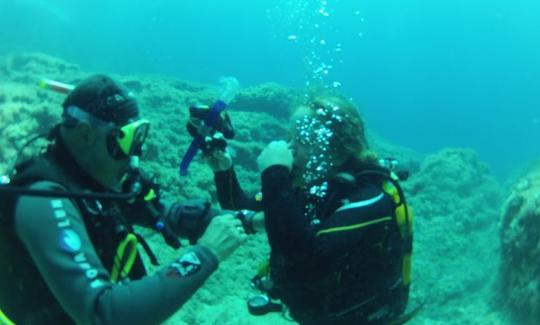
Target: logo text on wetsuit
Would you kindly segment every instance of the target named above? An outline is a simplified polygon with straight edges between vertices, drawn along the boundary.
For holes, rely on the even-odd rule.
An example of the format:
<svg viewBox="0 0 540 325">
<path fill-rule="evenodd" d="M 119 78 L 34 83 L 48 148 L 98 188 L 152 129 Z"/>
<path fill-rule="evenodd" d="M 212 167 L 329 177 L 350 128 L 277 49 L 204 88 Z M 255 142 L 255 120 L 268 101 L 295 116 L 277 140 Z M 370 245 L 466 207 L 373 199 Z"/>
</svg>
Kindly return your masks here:
<svg viewBox="0 0 540 325">
<path fill-rule="evenodd" d="M 93 288 L 97 288 L 105 284 L 102 280 L 97 278 L 98 274 L 98 270 L 89 264 L 84 253 L 80 251 L 82 244 L 79 234 L 71 228 L 71 225 L 64 208 L 62 200 L 51 200 L 54 216 L 57 221 L 57 226 L 60 230 L 60 246 L 63 250 L 73 254 L 73 260 L 84 272 L 86 278 L 90 279 L 90 286 Z"/>
</svg>

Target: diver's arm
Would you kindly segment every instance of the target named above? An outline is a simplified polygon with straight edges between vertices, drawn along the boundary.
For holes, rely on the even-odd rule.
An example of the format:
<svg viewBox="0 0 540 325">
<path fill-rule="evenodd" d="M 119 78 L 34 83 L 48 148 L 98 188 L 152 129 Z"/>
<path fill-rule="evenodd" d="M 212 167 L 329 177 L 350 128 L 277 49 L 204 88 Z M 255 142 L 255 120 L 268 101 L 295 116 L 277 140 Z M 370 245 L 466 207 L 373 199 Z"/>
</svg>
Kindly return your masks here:
<svg viewBox="0 0 540 325">
<path fill-rule="evenodd" d="M 262 209 L 261 202 L 256 200 L 254 197 L 248 197 L 242 189 L 239 183 L 234 167 L 232 167 L 226 170 L 214 172 L 214 177 L 218 199 L 221 207 L 224 209 L 236 210 L 241 209 L 247 209 L 255 211 L 261 211 Z"/>
<path fill-rule="evenodd" d="M 319 240 L 309 224 L 308 218 L 304 215 L 303 202 L 293 187 L 289 169 L 282 165 L 274 165 L 265 169 L 261 175 L 266 231 L 273 255 L 279 256 L 281 260 L 285 262 L 289 279 L 296 281 L 316 280 L 325 274 L 332 263 L 333 252 L 325 249 L 325 239 Z"/>
<path fill-rule="evenodd" d="M 205 160 L 214 173 L 214 179 L 219 203 L 223 209 L 237 210 L 242 209 L 256 210 L 257 211 L 262 209 L 256 204 L 255 200 L 251 200 L 244 192 L 239 184 L 230 153 L 226 150 L 215 150 L 204 154 Z"/>
<path fill-rule="evenodd" d="M 243 226 L 246 234 L 252 234 L 256 232 L 264 232 L 264 216 L 263 212 L 254 213 L 250 211 L 219 210 L 211 208 L 209 202 L 203 199 L 195 199 L 182 202 L 178 202 L 172 203 L 166 200 L 161 199 L 156 202 L 142 202 L 142 204 L 138 204 L 137 209 L 129 208 L 130 216 L 137 215 L 137 224 L 151 228 L 162 233 L 166 242 L 174 248 L 178 248 L 180 244 L 178 237 L 188 239 L 192 245 L 201 237 L 213 218 L 221 215 L 230 214 L 234 215 L 241 220 Z M 162 225 L 157 226 L 158 222 Z"/>
<path fill-rule="evenodd" d="M 316 239 L 309 226 L 307 219 L 303 214 L 303 209 L 302 202 L 296 193 L 293 187 L 289 169 L 282 165 L 272 165 L 264 170 L 261 175 L 263 201 L 265 217 L 265 224 L 269 242 L 273 251 L 279 254 L 290 255 L 313 255 L 312 253 L 318 249 Z"/>
<path fill-rule="evenodd" d="M 159 272 L 136 281 L 114 284 L 110 282 L 110 274 L 103 266 L 90 240 L 80 214 L 71 200 L 22 196 L 16 207 L 15 223 L 17 232 L 55 297 L 77 324 L 153 324 L 162 322 L 176 312 L 204 282 L 217 267 L 218 261 L 211 251 L 202 246 L 193 246 L 182 256 L 183 262 L 178 261 Z M 55 183 L 42 182 L 32 185 L 36 189 L 60 189 Z"/>
</svg>

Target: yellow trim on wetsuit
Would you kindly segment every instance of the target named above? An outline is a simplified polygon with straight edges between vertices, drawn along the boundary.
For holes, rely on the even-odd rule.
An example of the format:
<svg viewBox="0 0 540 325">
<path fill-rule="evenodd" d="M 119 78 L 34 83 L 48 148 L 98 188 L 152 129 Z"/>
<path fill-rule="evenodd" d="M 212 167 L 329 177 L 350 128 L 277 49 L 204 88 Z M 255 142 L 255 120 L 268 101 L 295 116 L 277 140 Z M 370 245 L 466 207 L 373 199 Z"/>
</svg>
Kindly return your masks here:
<svg viewBox="0 0 540 325">
<path fill-rule="evenodd" d="M 392 183 L 386 182 L 383 186 L 383 190 L 389 195 L 393 198 L 395 204 L 397 205 L 395 209 L 396 221 L 399 227 L 402 238 L 406 238 L 412 235 L 413 231 L 412 227 L 413 219 L 413 214 L 411 208 L 407 205 L 402 202 L 401 198 L 397 189 Z"/>
<path fill-rule="evenodd" d="M 137 250 L 136 247 L 138 243 L 137 237 L 133 234 L 129 233 L 126 236 L 118 246 L 111 274 L 111 281 L 114 283 L 121 279 L 126 278 L 131 270 L 137 254 Z M 127 258 L 125 258 L 126 249 L 130 249 L 128 253 Z"/>
<path fill-rule="evenodd" d="M 0 325 L 15 325 L 15 323 L 13 323 L 0 309 Z"/>
<path fill-rule="evenodd" d="M 390 182 L 385 182 L 383 185 L 383 191 L 385 192 L 393 198 L 395 204 L 397 204 L 397 205 L 401 203 L 401 197 L 400 199 L 399 193 L 396 187 Z"/>
<path fill-rule="evenodd" d="M 260 277 L 260 278 L 264 277 L 268 275 L 270 271 L 270 261 L 268 260 L 264 260 L 266 261 L 261 262 L 258 267 L 256 277 Z"/>
<path fill-rule="evenodd" d="M 403 283 L 405 286 L 409 285 L 412 281 L 412 256 L 410 252 L 406 254 L 405 254 L 403 258 L 402 265 L 402 275 Z"/>
<path fill-rule="evenodd" d="M 150 189 L 150 191 L 145 195 L 144 200 L 145 201 L 147 202 L 152 200 L 157 197 L 156 193 L 155 193 L 154 189 Z"/>
<path fill-rule="evenodd" d="M 393 217 L 384 217 L 382 218 L 376 219 L 361 223 L 347 226 L 336 227 L 325 229 L 318 231 L 316 235 L 318 236 L 324 234 L 337 232 L 354 230 L 383 222 L 391 221 Z"/>
<path fill-rule="evenodd" d="M 392 197 L 396 205 L 395 212 L 396 221 L 399 228 L 402 240 L 406 243 L 412 244 L 413 226 L 413 213 L 410 207 L 403 202 L 398 190 L 392 183 L 386 182 L 383 187 L 383 190 Z M 402 256 L 401 275 L 404 286 L 408 286 L 412 282 L 412 245 L 404 255 Z"/>
</svg>

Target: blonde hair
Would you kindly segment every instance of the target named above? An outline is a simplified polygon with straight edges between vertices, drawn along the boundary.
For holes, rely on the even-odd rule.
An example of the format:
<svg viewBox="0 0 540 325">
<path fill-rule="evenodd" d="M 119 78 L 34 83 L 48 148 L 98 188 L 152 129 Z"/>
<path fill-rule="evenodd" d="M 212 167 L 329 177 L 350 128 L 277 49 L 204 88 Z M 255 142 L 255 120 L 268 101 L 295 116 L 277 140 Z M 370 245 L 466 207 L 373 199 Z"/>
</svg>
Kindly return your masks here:
<svg viewBox="0 0 540 325">
<path fill-rule="evenodd" d="M 332 135 L 328 140 L 328 148 L 331 159 L 340 164 L 347 162 L 353 161 L 357 163 L 373 163 L 377 161 L 376 155 L 369 148 L 365 133 L 365 126 L 358 109 L 350 100 L 337 95 L 332 94 L 330 95 L 319 95 L 311 98 L 302 108 L 298 108 L 292 116 L 297 116 L 301 113 L 306 113 L 330 131 Z"/>
</svg>

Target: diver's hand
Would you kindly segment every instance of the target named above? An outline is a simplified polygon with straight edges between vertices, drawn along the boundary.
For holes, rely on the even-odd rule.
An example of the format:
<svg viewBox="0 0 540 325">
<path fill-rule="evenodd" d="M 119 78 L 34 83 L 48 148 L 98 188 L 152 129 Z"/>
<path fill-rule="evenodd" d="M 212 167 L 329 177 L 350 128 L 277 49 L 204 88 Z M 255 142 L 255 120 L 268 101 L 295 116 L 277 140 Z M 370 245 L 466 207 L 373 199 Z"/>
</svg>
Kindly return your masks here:
<svg viewBox="0 0 540 325">
<path fill-rule="evenodd" d="M 257 212 L 254 216 L 252 221 L 253 225 L 253 230 L 254 228 L 255 232 L 265 232 L 266 230 L 265 221 L 265 217 L 264 212 L 260 211 L 262 212 Z"/>
<path fill-rule="evenodd" d="M 227 214 L 225 215 L 217 216 L 213 218 L 206 230 L 198 242 L 200 244 L 207 247 L 215 254 L 220 262 L 228 257 L 246 240 L 247 236 L 244 231 L 241 221 L 231 214 Z"/>
<path fill-rule="evenodd" d="M 224 150 L 213 150 L 213 151 L 205 155 L 205 160 L 207 164 L 214 172 L 225 171 L 232 167 L 232 158 L 228 150 L 222 151 Z"/>
<path fill-rule="evenodd" d="M 285 141 L 272 141 L 261 153 L 257 159 L 258 167 L 261 172 L 273 165 L 281 165 L 286 167 L 290 170 L 292 169 L 293 161 L 293 156 L 292 152 Z"/>
</svg>

